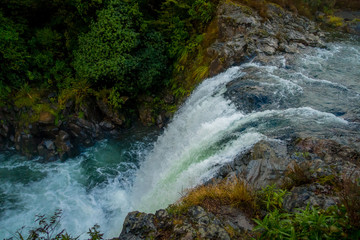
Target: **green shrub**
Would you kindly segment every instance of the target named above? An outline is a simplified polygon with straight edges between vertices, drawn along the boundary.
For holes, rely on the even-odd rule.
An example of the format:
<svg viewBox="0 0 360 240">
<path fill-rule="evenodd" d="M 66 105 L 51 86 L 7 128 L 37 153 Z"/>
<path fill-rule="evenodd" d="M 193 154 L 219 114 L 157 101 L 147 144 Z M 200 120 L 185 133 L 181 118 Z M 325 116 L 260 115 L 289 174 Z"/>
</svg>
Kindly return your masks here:
<svg viewBox="0 0 360 240">
<path fill-rule="evenodd" d="M 276 187 L 276 185 L 270 185 L 257 192 L 257 201 L 259 206 L 264 208 L 269 211 L 279 209 L 281 210 L 284 197 L 288 194 L 287 190 L 279 189 L 281 188 Z"/>
</svg>

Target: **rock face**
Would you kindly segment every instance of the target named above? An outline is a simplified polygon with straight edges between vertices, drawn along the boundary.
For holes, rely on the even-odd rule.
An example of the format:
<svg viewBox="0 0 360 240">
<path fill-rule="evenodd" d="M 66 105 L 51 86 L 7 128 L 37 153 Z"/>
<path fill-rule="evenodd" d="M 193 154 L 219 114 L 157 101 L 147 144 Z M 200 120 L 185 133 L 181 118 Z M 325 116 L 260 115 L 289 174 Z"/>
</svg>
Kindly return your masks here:
<svg viewBox="0 0 360 240">
<path fill-rule="evenodd" d="M 216 176 L 205 184 L 220 182 L 224 179 L 239 178 L 248 183 L 256 189 L 260 189 L 268 185 L 289 186 L 290 193 L 284 199 L 284 208 L 291 212 L 297 208 L 304 208 L 309 204 L 313 206 L 318 206 L 325 209 L 337 203 L 338 199 L 330 185 L 323 183 L 336 176 L 347 176 L 352 179 L 360 178 L 360 160 L 358 151 L 331 140 L 310 138 L 279 141 L 262 140 L 246 152 L 242 152 L 230 163 L 220 168 Z M 298 52 L 307 46 L 318 47 L 324 47 L 322 39 L 325 35 L 319 29 L 316 24 L 303 17 L 291 13 L 275 5 L 269 5 L 266 19 L 262 18 L 255 10 L 240 4 L 230 1 L 223 1 L 218 7 L 216 17 L 210 27 L 216 29 L 218 35 L 215 41 L 206 51 L 212 61 L 210 67 L 210 75 L 215 75 L 231 66 L 254 58 L 258 61 L 271 61 L 271 57 L 277 55 L 290 55 Z M 119 239 L 242 239 L 238 235 L 234 236 L 232 230 L 239 233 L 251 232 L 254 226 L 252 221 L 241 210 L 228 206 L 223 206 L 215 215 L 198 206 L 194 206 L 186 212 L 178 215 L 162 209 L 153 214 L 148 214 L 136 212 L 129 213 L 125 221 Z M 248 68 L 247 79 L 241 79 L 229 83 L 225 95 L 239 108 L 246 113 L 254 111 L 262 111 L 273 108 L 276 96 L 268 93 L 276 90 L 262 88 L 256 74 L 257 69 Z M 296 106 L 297 102 L 289 102 L 283 107 Z M 143 118 L 148 118 L 144 107 Z"/>
<path fill-rule="evenodd" d="M 188 240 L 195 239 L 230 240 L 231 233 L 228 228 L 244 229 L 251 230 L 253 227 L 249 221 L 245 216 L 234 218 L 229 217 L 224 214 L 224 218 L 220 219 L 218 217 L 199 206 L 193 206 L 186 212 L 180 216 L 169 212 L 163 209 L 159 210 L 154 214 L 148 214 L 136 212 L 129 213 L 124 222 L 123 229 L 119 237 L 120 240 L 160 239 L 179 239 Z"/>
<path fill-rule="evenodd" d="M 15 107 L 0 107 L 0 150 L 10 149 L 13 145 L 17 151 L 30 158 L 37 156 L 41 156 L 45 162 L 54 161 L 58 159 L 64 160 L 69 157 L 73 157 L 78 153 L 80 148 L 90 146 L 97 140 L 107 136 L 111 137 L 115 137 L 119 135 L 119 131 L 114 128 L 122 128 L 125 121 L 125 117 L 111 109 L 106 103 L 89 97 L 85 99 L 79 109 L 75 109 L 74 103 L 71 101 L 67 102 L 65 109 L 60 112 L 62 119 L 57 119 L 53 113 L 46 111 L 40 112 L 36 121 L 27 121 L 34 113 L 32 109 L 25 108 L 19 109 Z"/>
<path fill-rule="evenodd" d="M 298 16 L 273 4 L 268 4 L 267 19 L 263 18 L 254 10 L 246 6 L 230 1 L 224 1 L 219 5 L 216 16 L 215 23 L 218 33 L 216 40 L 207 50 L 208 55 L 213 60 L 210 65 L 210 76 L 215 75 L 233 65 L 241 63 L 256 56 L 260 57 L 264 55 L 268 56 L 285 53 L 295 53 L 306 46 L 321 47 L 324 45 L 321 39 L 324 35 L 319 29 L 316 24 L 304 17 Z"/>
<path fill-rule="evenodd" d="M 357 151 L 329 140 L 310 138 L 298 139 L 289 142 L 269 141 L 260 141 L 249 150 L 241 154 L 230 163 L 222 167 L 215 178 L 208 182 L 215 183 L 223 179 L 230 179 L 236 176 L 258 189 L 271 184 L 283 185 L 288 184 L 292 186 L 288 195 L 284 197 L 283 208 L 289 211 L 294 211 L 299 208 L 304 208 L 308 205 L 315 206 L 325 209 L 338 203 L 339 200 L 331 184 L 327 184 L 326 181 L 331 181 L 334 176 L 346 176 L 354 180 L 360 178 L 360 159 Z M 155 215 L 136 212 L 129 213 L 125 220 L 119 239 L 123 240 L 132 239 L 136 240 L 145 239 L 242 239 L 241 234 L 251 233 L 255 224 L 240 210 L 231 206 L 222 206 L 216 210 L 216 214 L 210 212 L 199 206 L 194 206 L 179 214 L 172 213 L 171 208 L 158 210 Z M 289 172 L 297 167 L 298 177 L 290 177 Z M 322 147 L 322 151 L 317 151 L 318 147 Z"/>
</svg>

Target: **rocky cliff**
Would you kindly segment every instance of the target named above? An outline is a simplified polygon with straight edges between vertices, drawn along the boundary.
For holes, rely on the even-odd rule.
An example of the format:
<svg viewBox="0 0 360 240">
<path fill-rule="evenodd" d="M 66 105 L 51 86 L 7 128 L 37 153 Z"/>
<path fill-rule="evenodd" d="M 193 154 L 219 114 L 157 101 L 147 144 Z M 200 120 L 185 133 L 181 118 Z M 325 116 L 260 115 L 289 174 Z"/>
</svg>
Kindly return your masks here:
<svg viewBox="0 0 360 240">
<path fill-rule="evenodd" d="M 283 142 L 264 140 L 259 142 L 249 150 L 241 153 L 229 164 L 223 166 L 214 178 L 204 185 L 215 185 L 225 181 L 231 181 L 237 179 L 247 182 L 253 189 L 258 190 L 271 184 L 287 188 L 289 192 L 284 199 L 283 204 L 286 211 L 292 212 L 296 209 L 308 206 L 315 206 L 326 209 L 339 203 L 339 195 L 334 192 L 335 181 L 339 180 L 338 176 L 345 176 L 351 181 L 355 181 L 360 175 L 360 153 L 356 150 L 332 140 L 309 137 L 303 138 L 295 137 Z M 264 63 L 271 62 L 274 56 L 283 56 L 289 60 L 293 54 L 303 51 L 306 47 L 324 47 L 323 39 L 326 34 L 319 29 L 316 23 L 269 3 L 266 17 L 259 15 L 253 8 L 230 1 L 224 1 L 218 7 L 216 18 L 209 26 L 208 31 L 212 33 L 213 41 L 206 50 L 211 63 L 209 71 L 212 76 L 231 66 L 250 61 Z M 136 211 L 128 214 L 123 225 L 122 231 L 118 239 L 219 239 L 249 239 L 257 234 L 253 231 L 255 224 L 253 220 L 254 215 L 249 213 L 251 206 L 241 208 L 231 205 L 224 205 L 213 208 L 206 208 L 207 204 L 200 204 L 188 208 L 180 213 L 174 211 L 173 206 L 159 210 L 154 214 L 141 213 Z M 272 102 L 268 95 L 256 87 L 250 87 L 243 83 L 245 79 L 239 79 L 228 84 L 225 96 L 231 100 L 239 108 L 248 113 L 257 110 L 265 110 Z M 256 214 L 266 216 L 266 211 L 262 210 Z"/>
</svg>

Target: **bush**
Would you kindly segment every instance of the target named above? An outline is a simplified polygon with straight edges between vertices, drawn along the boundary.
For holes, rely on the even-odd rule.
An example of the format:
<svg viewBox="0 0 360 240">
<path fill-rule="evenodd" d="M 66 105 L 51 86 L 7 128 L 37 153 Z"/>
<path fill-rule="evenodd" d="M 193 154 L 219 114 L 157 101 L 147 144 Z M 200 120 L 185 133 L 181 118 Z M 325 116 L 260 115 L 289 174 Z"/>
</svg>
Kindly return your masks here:
<svg viewBox="0 0 360 240">
<path fill-rule="evenodd" d="M 284 197 L 289 193 L 286 191 L 276 187 L 276 185 L 270 185 L 257 192 L 257 201 L 259 206 L 267 210 L 268 211 L 279 209 L 281 210 Z"/>
<path fill-rule="evenodd" d="M 89 32 L 79 38 L 79 49 L 75 54 L 75 60 L 74 64 L 78 78 L 86 79 L 98 86 L 106 86 L 111 87 L 115 85 L 119 93 L 127 95 L 136 96 L 139 92 L 148 90 L 153 87 L 161 85 L 162 78 L 167 67 L 166 47 L 161 35 L 157 31 L 147 30 L 147 26 L 143 19 L 137 3 L 134 0 L 130 1 L 112 0 L 108 3 L 107 7 L 99 12 L 97 21 L 92 23 Z"/>
<path fill-rule="evenodd" d="M 0 82 L 2 82 L 2 95 L 5 89 L 8 93 L 8 89 L 3 86 L 13 87 L 17 87 L 21 86 L 25 79 L 25 73 L 27 69 L 27 58 L 28 54 L 26 49 L 25 42 L 21 37 L 20 34 L 22 31 L 22 26 L 16 24 L 2 14 L 1 9 L 0 10 Z"/>
<path fill-rule="evenodd" d="M 299 209 L 294 213 L 281 212 L 281 210 L 277 209 L 267 214 L 263 220 L 254 220 L 257 225 L 254 230 L 262 233 L 259 239 L 337 239 L 342 236 L 343 231 L 337 220 L 337 215 L 332 211 L 326 211 L 313 207 L 307 206 L 305 210 Z"/>
<path fill-rule="evenodd" d="M 23 234 L 22 231 L 25 227 L 15 233 L 16 236 L 15 239 L 22 240 L 26 239 L 27 240 L 78 240 L 81 236 L 73 237 L 67 233 L 65 229 L 59 230 L 60 225 L 62 217 L 62 210 L 58 209 L 54 213 L 49 219 L 44 215 L 37 215 L 35 221 L 38 225 L 38 227 L 31 230 L 27 234 Z M 99 230 L 100 226 L 96 224 L 87 232 L 90 238 L 89 240 L 103 240 L 103 234 Z M 15 238 L 5 239 L 6 240 L 12 240 Z"/>
<path fill-rule="evenodd" d="M 90 31 L 86 34 L 79 37 L 79 49 L 75 54 L 75 59 L 74 66 L 77 72 L 78 77 L 102 85 L 107 84 L 109 85 L 118 82 L 124 82 L 129 88 L 134 87 L 132 81 L 128 78 L 130 73 L 135 70 L 136 60 L 131 54 L 140 43 L 139 31 L 142 18 L 141 14 L 135 1 L 124 2 L 120 0 L 111 0 L 106 8 L 99 12 L 97 21 L 92 23 L 90 27 Z"/>
</svg>

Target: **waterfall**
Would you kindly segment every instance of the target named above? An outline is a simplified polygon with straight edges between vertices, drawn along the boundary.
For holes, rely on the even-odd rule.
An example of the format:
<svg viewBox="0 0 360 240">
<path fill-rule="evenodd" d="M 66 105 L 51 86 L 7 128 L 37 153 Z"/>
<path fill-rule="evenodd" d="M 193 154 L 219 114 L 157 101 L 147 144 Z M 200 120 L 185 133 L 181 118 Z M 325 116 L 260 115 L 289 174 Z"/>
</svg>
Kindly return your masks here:
<svg viewBox="0 0 360 240">
<path fill-rule="evenodd" d="M 225 99 L 223 95 L 226 89 L 226 84 L 232 80 L 239 77 L 243 74 L 240 67 L 233 67 L 215 77 L 206 80 L 197 87 L 187 101 L 181 107 L 179 111 L 155 144 L 153 151 L 149 153 L 136 175 L 136 179 L 132 191 L 131 198 L 136 209 L 153 212 L 157 209 L 165 207 L 179 198 L 185 189 L 193 187 L 202 182 L 211 178 L 218 168 L 225 163 L 231 161 L 240 152 L 250 147 L 264 137 L 254 130 L 239 134 L 232 132 L 237 127 L 236 123 L 244 117 L 229 100 Z"/>
<path fill-rule="evenodd" d="M 278 56 L 268 64 L 250 63 L 230 68 L 225 72 L 203 81 L 180 108 L 162 134 L 137 130 L 128 134 L 122 141 L 112 140 L 100 141 L 93 147 L 87 149 L 78 157 L 62 162 L 43 164 L 35 159 L 29 162 L 19 155 L 8 153 L 0 153 L 0 236 L 4 238 L 12 237 L 15 232 L 23 226 L 27 226 L 23 232 L 34 226 L 35 214 L 45 214 L 49 216 L 57 209 L 62 209 L 64 213 L 60 227 L 65 229 L 74 236 L 80 235 L 80 239 L 85 239 L 87 230 L 97 223 L 107 238 L 116 237 L 120 233 L 123 220 L 129 211 L 135 210 L 153 212 L 177 201 L 186 190 L 212 178 L 222 165 L 233 160 L 236 155 L 250 148 L 262 139 L 284 141 L 297 137 L 311 136 L 331 139 L 359 148 L 360 120 L 359 104 L 360 100 L 359 70 L 360 66 L 360 45 L 357 41 L 330 44 L 328 49 L 312 49 L 290 57 Z"/>
</svg>

